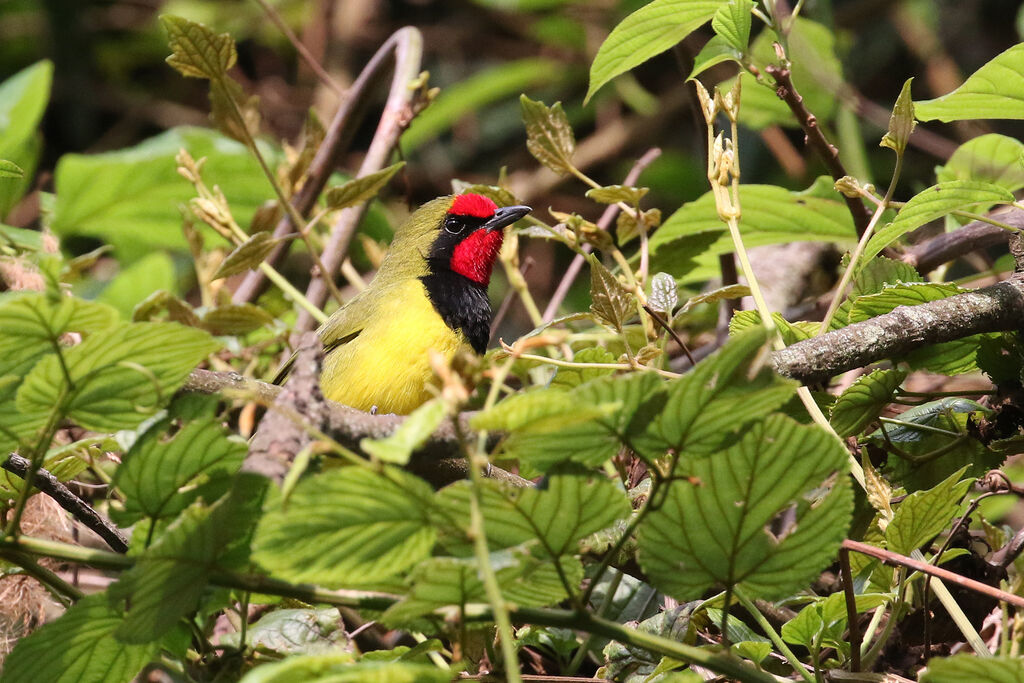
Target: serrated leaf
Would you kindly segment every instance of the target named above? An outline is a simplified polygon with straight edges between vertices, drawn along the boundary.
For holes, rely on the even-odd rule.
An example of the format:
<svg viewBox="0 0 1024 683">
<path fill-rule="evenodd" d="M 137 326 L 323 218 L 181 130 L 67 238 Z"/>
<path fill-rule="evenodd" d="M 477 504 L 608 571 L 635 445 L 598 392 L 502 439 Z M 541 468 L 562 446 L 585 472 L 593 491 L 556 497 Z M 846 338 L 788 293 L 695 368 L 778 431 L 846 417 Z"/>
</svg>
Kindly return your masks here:
<svg viewBox="0 0 1024 683">
<path fill-rule="evenodd" d="M 126 527 L 144 518 L 162 519 L 176 516 L 200 497 L 210 500 L 216 499 L 227 489 L 230 478 L 238 470 L 247 452 L 247 443 L 238 436 L 228 436 L 217 419 L 209 418 L 189 424 L 169 438 L 160 438 L 163 430 L 159 429 L 140 438 L 125 455 L 115 474 L 114 483 L 125 496 L 123 508 L 114 508 L 112 517 Z"/>
<path fill-rule="evenodd" d="M 738 433 L 750 422 L 761 418 L 780 407 L 795 394 L 797 383 L 777 377 L 766 364 L 766 335 L 762 328 L 730 339 L 719 351 L 698 363 L 691 372 L 667 384 L 665 396 L 656 398 L 664 405 L 644 428 L 644 433 L 634 439 L 633 444 L 650 458 L 658 457 L 669 449 L 691 456 L 713 453 L 737 438 Z"/>
<path fill-rule="evenodd" d="M 844 470 L 847 454 L 841 442 L 817 426 L 802 426 L 783 416 L 771 416 L 747 429 L 744 438 L 713 457 L 682 460 L 676 474 L 686 477 L 672 482 L 663 505 L 643 519 L 639 533 L 639 562 L 653 583 L 679 600 L 695 599 L 715 585 L 740 586 L 749 594 L 770 599 L 785 596 L 805 585 L 832 561 L 845 534 L 852 509 L 852 497 L 847 478 L 840 474 L 827 492 L 821 488 L 829 478 Z M 768 529 L 777 514 L 794 507 L 794 526 L 777 536 Z"/>
<path fill-rule="evenodd" d="M 851 285 L 851 291 L 838 308 L 830 326 L 830 330 L 840 329 L 850 323 L 849 316 L 852 307 L 857 298 L 861 296 L 880 292 L 888 285 L 920 282 L 923 280 L 914 267 L 901 261 L 882 257 L 876 257 L 865 264 L 855 276 Z"/>
<path fill-rule="evenodd" d="M 695 57 L 693 67 L 686 80 L 691 81 L 705 71 L 716 65 L 729 61 L 739 62 L 743 55 L 719 35 L 715 35 L 706 43 Z"/>
<path fill-rule="evenodd" d="M 451 679 L 450 672 L 432 665 L 398 661 L 354 661 L 352 653 L 343 652 L 289 657 L 282 661 L 258 666 L 250 671 L 241 679 L 241 683 L 290 683 L 297 680 L 309 683 L 449 683 Z"/>
<path fill-rule="evenodd" d="M 246 633 L 246 645 L 262 652 L 269 652 L 284 655 L 315 654 L 326 650 L 336 650 L 349 644 L 338 609 L 332 608 L 277 609 L 264 615 L 257 621 L 249 626 Z M 221 636 L 221 644 L 238 645 L 237 638 Z"/>
<path fill-rule="evenodd" d="M 17 392 L 17 409 L 25 413 L 61 406 L 65 415 L 87 429 L 103 432 L 132 428 L 140 423 L 171 397 L 199 362 L 220 346 L 206 332 L 172 323 L 123 323 L 91 336 L 79 345 L 63 351 L 63 365 L 56 354 L 49 355 L 35 365 Z M 63 369 L 66 369 L 74 386 L 69 387 Z"/>
<path fill-rule="evenodd" d="M 637 205 L 644 196 L 649 192 L 649 188 L 620 185 L 611 185 L 592 189 L 586 191 L 586 196 L 593 201 L 604 204 L 614 204 L 620 202 L 633 206 Z"/>
<path fill-rule="evenodd" d="M 592 380 L 613 374 L 616 369 L 610 368 L 591 367 L 587 368 L 559 367 L 549 385 L 552 389 L 557 388 L 572 389 Z M 617 360 L 614 354 L 602 347 L 595 346 L 582 349 L 576 352 L 573 357 L 573 362 L 582 363 L 614 364 Z"/>
<path fill-rule="evenodd" d="M 887 133 L 882 138 L 879 146 L 891 148 L 899 155 L 903 155 L 910 137 L 916 124 L 914 116 L 914 104 L 911 98 L 911 85 L 914 78 L 909 78 L 905 82 L 897 99 L 891 114 Z"/>
<path fill-rule="evenodd" d="M 212 279 L 224 278 L 256 268 L 282 240 L 273 236 L 272 232 L 265 231 L 256 233 L 249 237 L 241 244 L 235 247 L 232 251 L 220 264 Z"/>
<path fill-rule="evenodd" d="M 341 185 L 328 189 L 325 196 L 328 210 L 338 210 L 360 204 L 371 199 L 377 195 L 396 173 L 405 166 L 404 160 L 380 170 L 355 178 Z"/>
<path fill-rule="evenodd" d="M 492 550 L 517 546 L 535 539 L 540 540 L 540 549 L 534 552 L 554 561 L 560 556 L 577 554 L 579 541 L 610 526 L 632 512 L 625 493 L 608 481 L 570 472 L 560 472 L 546 477 L 541 488 L 514 487 L 490 480 L 485 483 L 481 504 L 487 540 Z M 447 487 L 438 494 L 438 523 L 444 527 L 454 526 L 441 543 L 451 549 L 472 553 L 472 542 L 469 535 L 470 502 L 472 490 L 469 482 L 461 481 Z"/>
<path fill-rule="evenodd" d="M 894 394 L 907 375 L 906 371 L 894 370 L 876 370 L 867 375 L 859 377 L 852 385 L 841 394 L 833 405 L 830 418 L 830 423 L 841 438 L 856 435 L 872 421 L 878 418 L 881 412 L 892 400 Z"/>
<path fill-rule="evenodd" d="M 238 59 L 234 40 L 229 33 L 216 34 L 203 24 L 180 17 L 169 15 L 161 15 L 160 20 L 168 36 L 168 40 L 172 53 L 165 61 L 185 76 L 215 80 L 222 78 Z"/>
<path fill-rule="evenodd" d="M 388 466 L 381 474 L 361 467 L 351 466 L 306 478 L 299 483 L 285 505 L 280 502 L 268 510 L 260 522 L 254 543 L 254 559 L 284 580 L 321 583 L 330 586 L 376 581 L 399 574 L 428 556 L 437 534 L 430 522 L 427 509 L 432 503 L 433 492 L 426 482 L 411 474 Z"/>
<path fill-rule="evenodd" d="M 602 44 L 591 65 L 589 88 L 584 100 L 584 105 L 605 83 L 673 46 L 712 18 L 724 0 L 654 0 L 631 14 L 616 26 Z"/>
<path fill-rule="evenodd" d="M 550 169 L 562 175 L 568 175 L 573 168 L 572 157 L 575 150 L 575 140 L 572 129 L 560 103 L 556 102 L 553 106 L 548 107 L 541 102 L 531 100 L 523 94 L 520 99 L 522 117 L 527 133 L 527 148 L 538 161 Z"/>
<path fill-rule="evenodd" d="M 944 96 L 915 103 L 916 117 L 922 121 L 938 120 L 945 122 L 972 119 L 1024 119 L 1024 43 L 1020 43 L 1001 53 L 970 75 L 961 86 Z"/>
<path fill-rule="evenodd" d="M 63 615 L 20 640 L 5 660 L 2 680 L 6 683 L 35 683 L 39 681 L 54 683 L 127 683 L 133 680 L 147 662 L 156 656 L 160 648 L 159 642 L 129 644 L 114 636 L 122 621 L 123 615 L 105 592 L 82 598 Z"/>
<path fill-rule="evenodd" d="M 487 599 L 475 558 L 434 557 L 419 563 L 413 571 L 410 580 L 412 587 L 404 599 L 384 612 L 380 619 L 385 624 L 397 626 L 434 612 L 456 615 L 461 613 L 461 608 L 468 604 L 486 604 Z M 543 606 L 559 602 L 567 597 L 559 572 L 553 563 L 539 560 L 519 550 L 505 550 L 492 553 L 490 559 L 505 601 L 525 606 Z M 561 573 L 575 586 L 583 577 L 582 567 L 577 559 L 563 555 L 558 562 Z"/>
<path fill-rule="evenodd" d="M 848 649 L 849 645 L 840 642 L 848 620 L 845 595 L 840 591 L 827 597 L 816 599 L 801 610 L 795 617 L 782 626 L 781 633 L 783 639 L 790 643 L 812 648 L 824 645 Z M 855 595 L 854 602 L 856 613 L 862 613 L 880 606 L 891 600 L 892 596 L 881 593 Z"/>
<path fill-rule="evenodd" d="M 202 328 L 215 335 L 242 335 L 273 323 L 274 319 L 268 312 L 258 306 L 248 303 L 242 304 L 230 304 L 209 310 L 200 319 L 199 324 Z"/>
<path fill-rule="evenodd" d="M 22 178 L 24 175 L 24 170 L 14 162 L 4 159 L 0 159 L 0 178 Z"/>
<path fill-rule="evenodd" d="M 116 630 L 116 636 L 125 642 L 147 642 L 158 639 L 174 627 L 183 616 L 196 609 L 210 573 L 219 567 L 231 569 L 247 565 L 248 547 L 252 530 L 258 517 L 269 481 L 261 476 L 251 474 L 236 477 L 228 494 L 209 507 L 200 501 L 187 508 L 138 559 L 134 567 L 124 572 L 110 593 L 128 601 L 129 608 L 123 622 Z"/>
<path fill-rule="evenodd" d="M 604 324 L 619 332 L 623 329 L 634 308 L 634 296 L 628 292 L 618 280 L 592 253 L 587 256 L 591 269 L 591 312 Z"/>
<path fill-rule="evenodd" d="M 936 180 L 940 182 L 956 180 L 971 180 L 988 182 L 1002 187 L 1011 192 L 1015 192 L 1024 186 L 1024 165 L 1020 156 L 1024 153 L 1024 143 L 1014 138 L 997 134 L 986 134 L 974 138 L 960 145 L 945 164 L 936 168 Z"/>
<path fill-rule="evenodd" d="M 723 300 L 738 299 L 750 295 L 750 288 L 746 285 L 734 284 L 707 291 L 689 298 L 682 308 L 680 312 L 685 312 L 697 305 L 704 304 L 712 304 L 717 303 Z M 760 324 L 759 316 L 756 324 Z M 732 332 L 732 328 L 730 323 L 730 332 Z"/>
<path fill-rule="evenodd" d="M 413 411 L 390 436 L 378 439 L 363 438 L 360 443 L 360 448 L 370 455 L 384 462 L 397 465 L 407 464 L 413 452 L 423 444 L 440 424 L 447 412 L 444 402 L 440 400 L 431 400 Z"/>
<path fill-rule="evenodd" d="M 979 657 L 973 654 L 960 654 L 950 657 L 934 657 L 928 660 L 927 667 L 920 675 L 920 683 L 977 683 L 982 680 L 988 683 L 1017 683 L 1024 679 L 1024 660 L 1012 656 Z"/>
<path fill-rule="evenodd" d="M 907 496 L 896 508 L 895 513 L 885 530 L 886 543 L 889 550 L 904 555 L 908 555 L 948 527 L 960 508 L 961 501 L 973 483 L 973 478 L 961 480 L 967 468 L 963 467 L 933 488 L 915 492 Z"/>
<path fill-rule="evenodd" d="M 902 207 L 894 220 L 877 231 L 870 239 L 861 258 L 860 263 L 866 263 L 883 250 L 911 231 L 933 220 L 949 214 L 956 210 L 970 210 L 978 207 L 1012 203 L 1014 199 L 1013 195 L 1003 187 L 982 181 L 963 181 L 957 180 L 937 184 L 915 195 Z"/>
<path fill-rule="evenodd" d="M 751 11 L 754 7 L 754 0 L 728 0 L 730 1 L 718 8 L 712 19 L 712 29 L 730 45 L 741 53 L 746 51 L 748 46 L 751 28 Z"/>
<path fill-rule="evenodd" d="M 651 278 L 651 292 L 647 302 L 653 310 L 664 313 L 671 314 L 675 309 L 678 304 L 678 287 L 674 278 L 669 274 L 662 272 L 658 272 Z"/>
</svg>

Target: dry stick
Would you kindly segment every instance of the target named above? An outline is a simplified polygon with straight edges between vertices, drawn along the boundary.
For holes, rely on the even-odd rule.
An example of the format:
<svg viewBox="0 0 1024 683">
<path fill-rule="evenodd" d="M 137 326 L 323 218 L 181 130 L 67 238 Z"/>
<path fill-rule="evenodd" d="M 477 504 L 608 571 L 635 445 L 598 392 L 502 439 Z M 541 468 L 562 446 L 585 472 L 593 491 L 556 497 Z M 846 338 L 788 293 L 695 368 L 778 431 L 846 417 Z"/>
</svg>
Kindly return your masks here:
<svg viewBox="0 0 1024 683">
<path fill-rule="evenodd" d="M 389 66 L 396 56 L 418 51 L 423 40 L 416 29 L 406 27 L 395 32 L 374 55 L 347 92 L 326 133 L 323 141 L 310 165 L 306 180 L 292 199 L 292 204 L 300 215 L 306 216 L 315 204 L 331 173 L 338 165 L 341 154 L 348 148 L 369 104 L 371 89 L 379 84 L 381 71 Z M 233 304 L 250 303 L 256 299 L 266 284 L 266 276 L 260 271 L 250 271 L 233 294 Z M 274 237 L 281 238 L 303 227 L 293 225 L 287 211 L 275 228 Z M 284 240 L 273 249 L 264 261 L 274 266 L 284 257 L 291 245 L 291 240 Z"/>
<path fill-rule="evenodd" d="M 111 524 L 84 501 L 76 495 L 47 470 L 39 468 L 35 473 L 31 484 L 50 497 L 75 518 L 105 541 L 114 552 L 125 553 L 128 549 L 128 542 L 116 527 Z M 31 461 L 19 455 L 11 453 L 1 465 L 4 469 L 23 478 L 28 477 Z"/>
<path fill-rule="evenodd" d="M 774 79 L 778 87 L 776 93 L 789 107 L 796 118 L 805 134 L 807 143 L 825 164 L 831 176 L 837 181 L 848 174 L 840 160 L 837 148 L 828 142 L 815 117 L 806 107 L 802 97 L 797 91 L 792 83 L 790 69 L 769 65 L 766 70 Z M 862 235 L 870 220 L 870 215 L 860 198 L 851 198 L 844 195 L 844 199 L 853 218 L 858 237 Z"/>
<path fill-rule="evenodd" d="M 417 96 L 418 90 L 409 86 L 420 74 L 422 50 L 422 37 L 418 30 L 407 26 L 395 33 L 394 72 L 389 93 L 376 131 L 358 172 L 359 177 L 378 171 L 386 166 L 393 150 L 397 147 L 400 135 L 408 126 L 414 114 L 412 103 Z M 327 295 L 327 279 L 333 279 L 345 257 L 357 228 L 368 207 L 368 201 L 342 210 L 332 229 L 323 251 L 322 257 L 326 270 L 312 279 L 306 292 L 306 299 L 321 307 Z M 300 332 L 312 329 L 315 321 L 307 312 L 301 310 L 294 331 Z"/>
<path fill-rule="evenodd" d="M 779 373 L 807 384 L 822 383 L 837 374 L 882 360 L 900 356 L 920 347 L 960 339 L 974 334 L 1015 330 L 1024 328 L 1024 275 L 1016 274 L 1002 282 L 970 292 L 914 306 L 901 306 L 888 313 L 790 346 L 772 354 L 773 364 Z"/>
<path fill-rule="evenodd" d="M 850 667 L 852 672 L 858 672 L 861 667 L 861 635 L 853 583 L 852 574 L 848 549 L 841 548 L 839 554 L 840 569 L 847 611 L 849 638 L 851 650 Z"/>
<path fill-rule="evenodd" d="M 275 25 L 286 37 L 310 68 L 325 85 L 338 96 L 343 95 L 344 90 L 323 68 L 298 37 L 284 21 L 276 9 L 265 0 L 255 0 Z"/>
<path fill-rule="evenodd" d="M 906 567 L 930 576 L 953 583 L 961 587 L 1008 603 L 1020 608 L 1024 608 L 1024 598 L 963 576 L 929 563 L 864 543 L 847 539 L 842 541 L 842 548 L 876 558 L 888 565 Z"/>
<path fill-rule="evenodd" d="M 543 322 L 548 323 L 555 319 L 559 307 L 567 295 L 571 287 L 582 268 L 585 258 L 582 254 L 576 254 L 554 292 L 543 314 Z M 656 159 L 661 155 L 661 148 L 654 147 L 650 149 L 636 161 L 624 180 L 623 184 L 629 186 L 635 185 L 638 181 L 640 174 Z M 607 231 L 619 212 L 618 204 L 611 204 L 604 211 L 597 224 L 601 230 Z M 588 253 L 592 250 L 590 244 L 585 244 L 582 249 Z"/>
</svg>

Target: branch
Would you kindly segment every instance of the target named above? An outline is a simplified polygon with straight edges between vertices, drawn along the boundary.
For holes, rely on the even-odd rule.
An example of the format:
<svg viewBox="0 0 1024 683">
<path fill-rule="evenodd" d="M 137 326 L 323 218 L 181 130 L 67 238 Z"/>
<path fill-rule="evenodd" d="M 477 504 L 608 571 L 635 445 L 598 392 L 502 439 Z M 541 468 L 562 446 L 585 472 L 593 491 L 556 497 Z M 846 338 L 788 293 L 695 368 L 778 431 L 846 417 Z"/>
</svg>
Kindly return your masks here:
<svg viewBox="0 0 1024 683">
<path fill-rule="evenodd" d="M 779 373 L 807 384 L 825 382 L 833 376 L 881 360 L 900 356 L 924 346 L 960 339 L 974 334 L 1024 329 L 1024 275 L 1014 274 L 1004 281 L 978 290 L 914 306 L 901 306 L 888 313 L 790 346 L 773 354 L 773 364 Z"/>
<path fill-rule="evenodd" d="M 112 550 L 121 553 L 126 553 L 128 549 L 128 542 L 117 528 L 105 519 L 84 501 L 76 495 L 47 470 L 41 468 L 36 471 L 31 484 L 50 497 L 75 518 L 105 541 Z M 16 454 L 10 454 L 0 467 L 24 479 L 28 474 L 30 467 L 30 460 Z"/>
<path fill-rule="evenodd" d="M 1000 244 L 1005 243 L 1011 233 L 1005 229 L 977 219 L 951 232 L 941 234 L 911 247 L 903 256 L 903 261 L 915 267 L 920 273 L 925 274 L 945 263 L 965 254 Z M 1007 225 L 1024 230 L 1024 211 L 1013 207 L 1000 207 L 986 215 L 991 218 Z"/>
<path fill-rule="evenodd" d="M 828 142 L 815 117 L 806 107 L 802 97 L 797 91 L 791 79 L 791 71 L 787 68 L 782 68 L 775 65 L 768 65 L 765 70 L 775 79 L 777 87 L 776 93 L 789 107 L 805 134 L 805 141 L 816 153 L 826 166 L 831 176 L 837 181 L 848 174 L 840 160 L 837 148 Z M 870 215 L 860 198 L 843 196 L 853 218 L 858 236 L 862 236 L 870 220 Z"/>
<path fill-rule="evenodd" d="M 422 39 L 416 28 L 406 27 L 393 33 L 374 55 L 347 92 L 326 133 L 325 137 L 310 166 L 305 182 L 292 199 L 292 203 L 299 215 L 307 216 L 324 187 L 332 171 L 338 166 L 341 155 L 349 147 L 369 104 L 371 90 L 380 83 L 380 73 L 394 61 L 411 54 L 418 67 Z M 248 273 L 233 295 L 233 304 L 250 303 L 256 299 L 266 284 L 266 277 L 259 269 Z M 274 230 L 274 236 L 279 238 L 290 234 L 303 227 L 294 225 L 286 211 Z M 264 260 L 274 266 L 285 256 L 293 240 L 282 240 Z M 401 87 L 407 90 L 408 80 L 402 80 Z M 392 83 L 393 92 L 398 83 Z"/>
</svg>

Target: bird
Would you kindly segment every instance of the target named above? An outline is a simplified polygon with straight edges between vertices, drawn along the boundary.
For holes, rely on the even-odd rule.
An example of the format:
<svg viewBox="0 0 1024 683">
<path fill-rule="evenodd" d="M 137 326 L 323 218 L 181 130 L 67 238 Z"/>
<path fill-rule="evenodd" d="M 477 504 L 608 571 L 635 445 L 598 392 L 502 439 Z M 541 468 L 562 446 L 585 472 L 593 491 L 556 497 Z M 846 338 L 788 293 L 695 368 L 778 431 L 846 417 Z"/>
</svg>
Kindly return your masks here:
<svg viewBox="0 0 1024 683">
<path fill-rule="evenodd" d="M 530 212 L 531 207 L 519 205 L 500 208 L 489 198 L 478 193 L 442 196 L 422 205 L 399 227 L 375 277 L 366 288 L 331 315 L 317 331 L 325 349 L 320 384 L 325 398 L 367 412 L 409 414 L 436 394 L 430 389 L 434 379 L 430 355 L 437 352 L 449 360 L 465 345 L 482 355 L 489 339 L 492 313 L 487 291 L 493 266 L 503 241 L 504 229 Z"/>
</svg>

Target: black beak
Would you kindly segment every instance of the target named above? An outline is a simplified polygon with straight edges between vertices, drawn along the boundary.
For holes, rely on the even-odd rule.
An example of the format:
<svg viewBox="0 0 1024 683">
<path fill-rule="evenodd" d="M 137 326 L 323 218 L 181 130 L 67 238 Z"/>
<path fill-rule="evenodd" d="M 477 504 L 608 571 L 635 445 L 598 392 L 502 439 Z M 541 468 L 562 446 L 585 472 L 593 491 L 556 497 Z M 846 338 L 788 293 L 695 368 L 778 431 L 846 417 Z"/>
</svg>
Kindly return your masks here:
<svg viewBox="0 0 1024 683">
<path fill-rule="evenodd" d="M 515 222 L 525 216 L 532 211 L 531 207 L 520 205 L 497 209 L 492 217 L 480 227 L 488 231 L 499 230 Z"/>
</svg>

